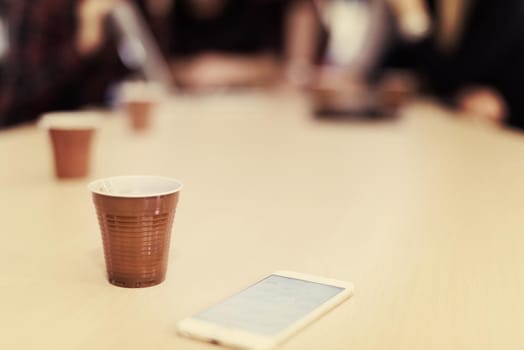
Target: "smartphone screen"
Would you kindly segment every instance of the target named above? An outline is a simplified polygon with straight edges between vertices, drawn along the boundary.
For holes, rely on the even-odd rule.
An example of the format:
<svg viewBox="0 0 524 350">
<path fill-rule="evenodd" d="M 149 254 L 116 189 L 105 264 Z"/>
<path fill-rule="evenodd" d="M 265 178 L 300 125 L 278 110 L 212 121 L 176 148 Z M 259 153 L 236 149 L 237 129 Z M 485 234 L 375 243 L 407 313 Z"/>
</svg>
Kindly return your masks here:
<svg viewBox="0 0 524 350">
<path fill-rule="evenodd" d="M 344 291 L 345 288 L 278 275 L 271 275 L 257 283 L 200 313 L 193 318 L 230 328 L 237 329 L 266 336 L 273 336 L 279 333 L 314 310 L 318 307 L 338 294 Z"/>
</svg>

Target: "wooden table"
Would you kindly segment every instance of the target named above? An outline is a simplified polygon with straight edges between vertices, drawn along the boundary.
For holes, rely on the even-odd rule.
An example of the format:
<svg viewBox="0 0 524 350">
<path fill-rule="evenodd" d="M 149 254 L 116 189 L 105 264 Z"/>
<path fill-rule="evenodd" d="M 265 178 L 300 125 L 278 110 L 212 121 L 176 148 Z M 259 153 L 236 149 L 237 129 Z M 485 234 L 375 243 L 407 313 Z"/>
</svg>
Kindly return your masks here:
<svg viewBox="0 0 524 350">
<path fill-rule="evenodd" d="M 174 333 L 177 322 L 273 271 L 286 269 L 352 281 L 356 285 L 355 296 L 284 344 L 282 349 L 524 349 L 524 137 L 520 134 L 477 126 L 453 117 L 450 112 L 425 101 L 408 106 L 399 119 L 380 122 L 326 123 L 312 118 L 305 98 L 278 92 L 201 96 L 178 96 L 158 107 L 154 129 L 144 135 L 130 132 L 124 116 L 109 113 L 96 140 L 91 179 L 122 174 L 156 174 L 176 177 L 185 183 L 175 222 L 167 280 L 159 286 L 142 289 L 122 289 L 106 282 L 100 235 L 87 186 L 88 180 L 58 181 L 53 178 L 47 134 L 31 125 L 0 132 L 0 211 L 2 246 L 0 284 L 0 349 L 213 349 L 217 347 L 183 338 Z"/>
</svg>

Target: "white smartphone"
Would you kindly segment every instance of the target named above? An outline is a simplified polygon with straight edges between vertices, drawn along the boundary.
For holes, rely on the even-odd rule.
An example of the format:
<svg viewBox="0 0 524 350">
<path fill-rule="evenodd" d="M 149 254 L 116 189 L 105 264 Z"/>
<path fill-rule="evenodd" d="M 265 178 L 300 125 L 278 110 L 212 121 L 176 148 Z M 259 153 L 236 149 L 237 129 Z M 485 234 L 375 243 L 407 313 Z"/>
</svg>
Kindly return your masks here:
<svg viewBox="0 0 524 350">
<path fill-rule="evenodd" d="M 240 349 L 254 349 L 258 350 L 272 348 L 352 295 L 354 286 L 350 283 L 288 271 L 278 271 L 234 295 L 178 323 L 178 333 L 193 338 Z"/>
</svg>

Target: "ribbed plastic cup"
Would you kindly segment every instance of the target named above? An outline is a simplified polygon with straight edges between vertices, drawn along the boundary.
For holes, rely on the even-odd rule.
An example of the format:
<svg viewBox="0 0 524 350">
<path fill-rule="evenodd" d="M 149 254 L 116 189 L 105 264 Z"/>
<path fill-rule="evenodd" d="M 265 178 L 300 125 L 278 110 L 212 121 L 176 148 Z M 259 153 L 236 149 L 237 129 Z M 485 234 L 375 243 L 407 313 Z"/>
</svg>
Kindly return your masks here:
<svg viewBox="0 0 524 350">
<path fill-rule="evenodd" d="M 43 115 L 39 123 L 40 127 L 48 130 L 52 146 L 53 153 L 55 174 L 57 178 L 63 179 L 68 178 L 80 178 L 88 175 L 90 168 L 90 163 L 91 147 L 94 134 L 99 125 L 100 119 L 94 112 L 78 111 L 71 112 L 56 112 Z"/>
<path fill-rule="evenodd" d="M 97 180 L 87 185 L 92 194 L 101 231 L 108 279 L 111 284 L 122 287 L 133 288 L 147 287 L 159 284 L 165 280 L 167 268 L 172 226 L 182 184 L 176 180 L 168 178 L 155 176 L 123 176 Z"/>
</svg>

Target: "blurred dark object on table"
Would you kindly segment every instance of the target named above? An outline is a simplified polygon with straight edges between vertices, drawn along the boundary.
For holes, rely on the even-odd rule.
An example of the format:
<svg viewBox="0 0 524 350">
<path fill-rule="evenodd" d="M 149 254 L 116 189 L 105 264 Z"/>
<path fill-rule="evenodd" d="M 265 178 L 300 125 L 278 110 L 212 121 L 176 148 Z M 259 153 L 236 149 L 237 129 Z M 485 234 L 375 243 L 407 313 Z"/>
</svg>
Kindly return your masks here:
<svg viewBox="0 0 524 350">
<path fill-rule="evenodd" d="M 367 83 L 362 81 L 357 77 L 352 76 L 350 72 L 335 68 L 323 67 L 315 84 L 310 88 L 310 92 L 315 116 L 324 119 L 373 119 L 385 116 L 386 110 L 378 99 L 377 92 Z"/>
<path fill-rule="evenodd" d="M 360 76 L 354 76 L 351 72 L 323 66 L 315 85 L 310 88 L 314 113 L 318 117 L 340 119 L 384 119 L 396 117 L 398 109 L 416 96 L 418 89 L 418 80 L 410 71 L 396 70 L 389 70 L 383 73 L 380 79 L 376 81 L 367 80 Z"/>
</svg>

